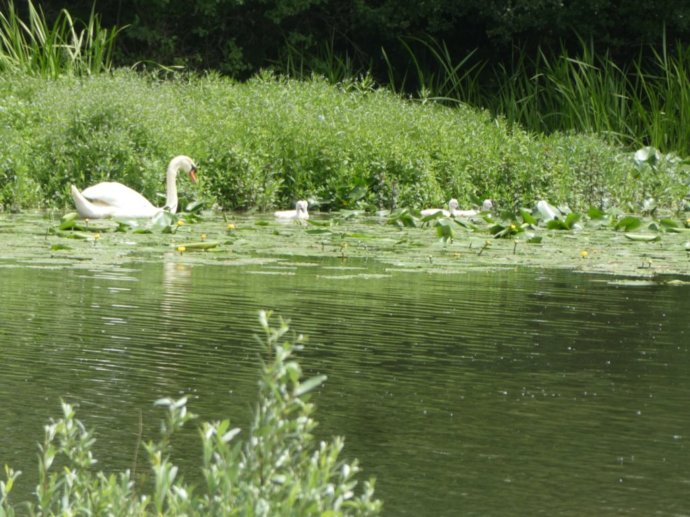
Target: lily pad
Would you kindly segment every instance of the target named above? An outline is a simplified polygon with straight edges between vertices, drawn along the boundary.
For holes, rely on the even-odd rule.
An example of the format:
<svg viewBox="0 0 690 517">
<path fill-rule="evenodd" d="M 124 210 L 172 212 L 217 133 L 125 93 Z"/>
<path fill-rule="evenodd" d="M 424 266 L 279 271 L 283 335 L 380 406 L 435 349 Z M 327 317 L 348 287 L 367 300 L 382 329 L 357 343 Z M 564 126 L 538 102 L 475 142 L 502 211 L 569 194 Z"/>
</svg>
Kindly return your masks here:
<svg viewBox="0 0 690 517">
<path fill-rule="evenodd" d="M 660 236 L 657 234 L 652 234 L 630 233 L 624 233 L 625 237 L 630 240 L 637 241 L 647 242 L 651 242 L 660 240 Z"/>
<path fill-rule="evenodd" d="M 206 250 L 215 248 L 220 245 L 220 241 L 201 241 L 197 242 L 183 243 L 174 244 L 172 245 L 179 249 L 183 246 L 186 251 L 194 250 Z"/>
</svg>

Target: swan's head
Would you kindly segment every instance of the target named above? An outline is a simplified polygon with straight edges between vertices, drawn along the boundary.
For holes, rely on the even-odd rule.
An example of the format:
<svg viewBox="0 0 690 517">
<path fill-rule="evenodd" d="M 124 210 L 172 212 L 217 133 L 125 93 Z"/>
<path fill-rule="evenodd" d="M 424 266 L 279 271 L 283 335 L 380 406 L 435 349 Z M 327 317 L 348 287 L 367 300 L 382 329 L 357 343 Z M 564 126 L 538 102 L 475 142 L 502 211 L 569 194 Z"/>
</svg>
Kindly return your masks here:
<svg viewBox="0 0 690 517">
<path fill-rule="evenodd" d="M 305 200 L 300 200 L 296 202 L 296 210 L 297 214 L 301 214 L 299 213 L 305 214 L 307 213 L 308 205 L 307 201 Z"/>
<path fill-rule="evenodd" d="M 450 199 L 448 203 L 449 208 L 451 211 L 456 210 L 459 208 L 459 204 L 457 200 L 458 199 L 452 198 L 454 199 Z"/>
<path fill-rule="evenodd" d="M 172 159 L 168 167 L 168 171 L 176 174 L 181 171 L 189 175 L 190 179 L 193 183 L 197 183 L 197 175 L 196 177 L 197 168 L 193 160 L 189 157 L 184 155 L 180 155 Z"/>
</svg>

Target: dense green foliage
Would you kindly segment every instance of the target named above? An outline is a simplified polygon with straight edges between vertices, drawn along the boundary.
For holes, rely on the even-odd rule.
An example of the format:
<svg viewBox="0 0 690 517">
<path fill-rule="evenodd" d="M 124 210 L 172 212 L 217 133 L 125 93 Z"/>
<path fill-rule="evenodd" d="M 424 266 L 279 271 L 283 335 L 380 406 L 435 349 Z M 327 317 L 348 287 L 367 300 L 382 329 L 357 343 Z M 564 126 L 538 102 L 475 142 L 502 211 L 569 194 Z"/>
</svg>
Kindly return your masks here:
<svg viewBox="0 0 690 517">
<path fill-rule="evenodd" d="M 259 399 L 247 434 L 231 426 L 230 420 L 203 423 L 200 428 L 203 483 L 199 487 L 186 482 L 180 469 L 173 462 L 171 444 L 176 433 L 195 416 L 188 412 L 185 398 L 178 400 L 164 399 L 156 402 L 167 409 L 160 440 L 144 445 L 151 469 L 148 478 L 143 483 L 129 470 L 115 474 L 94 471 L 93 434 L 77 419 L 73 405 L 63 403 L 63 417 L 45 426 L 45 439 L 39 453 L 39 482 L 36 488 L 37 501 L 14 505 L 9 501 L 13 486 L 19 473 L 5 466 L 5 481 L 0 482 L 0 515 L 12 516 L 28 506 L 32 515 L 245 515 L 267 516 L 346 515 L 377 515 L 382 503 L 374 498 L 374 481 L 365 482 L 361 490 L 357 490 L 356 474 L 360 471 L 357 461 L 349 463 L 339 459 L 343 446 L 342 438 L 316 444 L 312 433 L 317 424 L 309 393 L 325 380 L 324 376 L 302 380 L 301 367 L 293 356 L 301 347 L 301 336 L 288 340 L 288 324 L 281 320 L 277 328 L 270 325 L 270 313 L 260 313 L 262 331 L 262 372 L 259 383 Z"/>
<path fill-rule="evenodd" d="M 538 47 L 559 49 L 561 42 L 578 44 L 575 35 L 593 40 L 597 46 L 623 58 L 637 51 L 640 45 L 659 44 L 665 26 L 672 41 L 687 41 L 690 31 L 690 4 L 682 0 L 645 1 L 585 0 L 565 2 L 558 0 L 431 0 L 423 2 L 391 0 L 371 1 L 313 0 L 195 0 L 120 0 L 98 3 L 97 8 L 106 26 L 130 26 L 119 49 L 124 63 L 143 60 L 215 69 L 228 73 L 249 75 L 272 63 L 284 62 L 287 49 L 294 49 L 307 58 L 310 69 L 317 69 L 327 45 L 340 57 L 346 56 L 358 67 L 369 68 L 372 64 L 377 73 L 382 71 L 382 46 L 394 60 L 400 74 L 404 74 L 405 52 L 399 38 L 427 37 L 446 42 L 454 55 L 462 55 L 476 48 L 486 60 L 507 63 L 515 44 L 531 53 Z M 44 0 L 39 2 L 53 16 L 63 6 L 76 16 L 87 18 L 93 4 L 92 0 L 70 0 L 57 4 Z"/>
<path fill-rule="evenodd" d="M 583 210 L 593 205 L 639 206 L 644 198 L 654 197 L 661 206 L 676 208 L 687 192 L 687 169 L 673 160 L 636 164 L 631 153 L 624 154 L 593 136 L 556 134 L 537 136 L 463 105 L 452 108 L 405 100 L 364 80 L 333 86 L 323 80 L 297 81 L 263 75 L 241 84 L 213 76 L 162 81 L 120 71 L 113 76 L 65 77 L 50 82 L 26 76 L 0 76 L 0 136 L 4 144 L 0 150 L 0 202 L 7 209 L 69 206 L 68 185 L 85 186 L 103 179 L 121 180 L 153 200 L 162 187 L 164 169 L 170 157 L 184 152 L 198 160 L 202 175 L 201 194 L 226 209 L 263 208 L 291 205 L 297 198 L 309 198 L 326 208 L 411 206 L 419 207 L 457 197 L 464 206 L 488 197 L 505 207 L 529 205 L 542 198 Z M 180 178 L 180 187 L 190 193 L 191 185 Z"/>
</svg>

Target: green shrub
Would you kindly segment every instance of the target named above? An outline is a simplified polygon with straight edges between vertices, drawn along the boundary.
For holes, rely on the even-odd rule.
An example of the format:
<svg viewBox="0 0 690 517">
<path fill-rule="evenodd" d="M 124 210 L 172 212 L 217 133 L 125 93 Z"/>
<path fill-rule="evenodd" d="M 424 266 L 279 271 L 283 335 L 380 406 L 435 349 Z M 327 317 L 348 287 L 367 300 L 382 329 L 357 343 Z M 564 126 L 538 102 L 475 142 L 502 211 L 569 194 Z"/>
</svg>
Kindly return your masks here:
<svg viewBox="0 0 690 517">
<path fill-rule="evenodd" d="M 289 328 L 282 319 L 277 328 L 270 325 L 270 314 L 262 311 L 259 316 L 262 329 L 262 372 L 259 384 L 259 399 L 248 434 L 241 442 L 242 432 L 231 426 L 230 420 L 203 423 L 199 429 L 202 445 L 201 485 L 197 487 L 185 482 L 170 453 L 170 446 L 176 432 L 196 417 L 187 410 L 186 398 L 158 400 L 156 404 L 167 409 L 161 437 L 157 442 L 148 442 L 145 446 L 151 468 L 150 479 L 138 484 L 129 470 L 109 475 L 92 469 L 96 461 L 92 455 L 93 436 L 76 417 L 73 405 L 62 402 L 63 416 L 45 427 L 45 438 L 39 453 L 39 479 L 35 503 L 24 503 L 34 515 L 255 515 L 259 516 L 354 515 L 377 515 L 382 503 L 374 498 L 374 480 L 366 481 L 358 492 L 355 476 L 360 470 L 357 461 L 349 463 L 339 459 L 343 446 L 342 438 L 316 443 L 313 432 L 317 424 L 313 417 L 314 409 L 309 393 L 325 380 L 324 376 L 303 380 L 300 365 L 293 356 L 301 347 L 301 335 L 293 340 L 286 339 Z M 19 507 L 11 504 L 9 497 L 18 473 L 6 466 L 6 480 L 0 483 L 0 515 L 13 516 Z"/>
<path fill-rule="evenodd" d="M 217 201 L 219 207 L 223 209 L 246 209 L 257 208 L 261 210 L 265 210 L 275 205 L 277 196 L 283 182 L 270 160 L 261 155 L 261 151 L 252 152 L 241 149 L 230 148 L 216 152 L 205 164 L 204 169 L 205 183 L 207 190 Z"/>
</svg>

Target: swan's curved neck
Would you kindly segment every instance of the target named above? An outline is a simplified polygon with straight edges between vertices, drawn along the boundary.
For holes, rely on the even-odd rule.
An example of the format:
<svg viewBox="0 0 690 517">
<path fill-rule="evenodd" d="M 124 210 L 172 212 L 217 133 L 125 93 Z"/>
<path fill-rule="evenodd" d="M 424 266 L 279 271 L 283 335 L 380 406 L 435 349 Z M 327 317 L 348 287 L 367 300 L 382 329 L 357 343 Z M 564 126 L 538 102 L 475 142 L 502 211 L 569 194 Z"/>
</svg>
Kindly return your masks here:
<svg viewBox="0 0 690 517">
<path fill-rule="evenodd" d="M 169 209 L 172 213 L 176 213 L 177 209 L 178 202 L 178 198 L 176 184 L 177 168 L 171 163 L 167 170 L 166 175 L 166 203 L 165 207 Z"/>
</svg>

